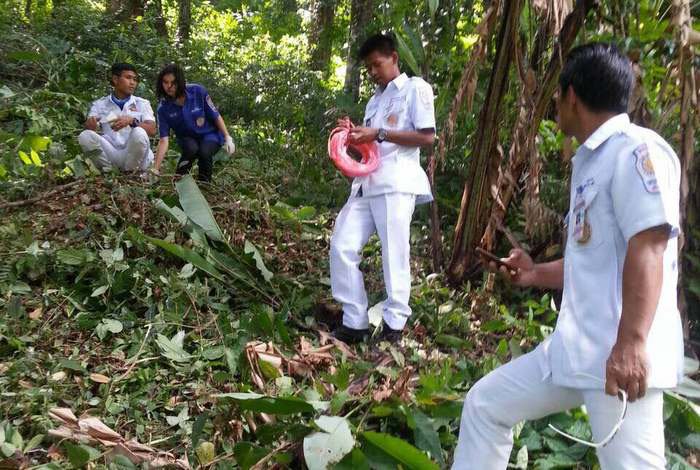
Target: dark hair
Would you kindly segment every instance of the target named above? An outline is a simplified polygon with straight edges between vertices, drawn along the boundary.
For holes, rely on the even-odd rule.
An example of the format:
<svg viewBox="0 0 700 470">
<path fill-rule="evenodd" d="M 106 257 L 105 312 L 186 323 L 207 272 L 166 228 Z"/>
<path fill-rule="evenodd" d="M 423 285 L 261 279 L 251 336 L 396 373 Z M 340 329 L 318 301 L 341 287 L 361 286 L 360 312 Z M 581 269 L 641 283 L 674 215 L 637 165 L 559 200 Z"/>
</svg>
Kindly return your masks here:
<svg viewBox="0 0 700 470">
<path fill-rule="evenodd" d="M 125 71 L 132 71 L 137 74 L 136 68 L 132 64 L 128 63 L 116 63 L 112 65 L 110 79 L 114 76 L 120 76 Z"/>
<path fill-rule="evenodd" d="M 172 63 L 165 66 L 159 73 L 156 80 L 156 95 L 158 99 L 167 99 L 170 97 L 165 92 L 162 82 L 165 75 L 172 74 L 174 77 L 176 85 L 176 97 L 184 96 L 186 91 L 186 82 L 183 69 L 177 63 Z"/>
<path fill-rule="evenodd" d="M 372 53 L 376 51 L 384 55 L 388 56 L 397 51 L 396 42 L 392 33 L 387 34 L 375 34 L 366 39 L 359 49 L 358 56 L 360 60 L 364 60 L 366 58 Z"/>
<path fill-rule="evenodd" d="M 571 85 L 576 94 L 589 109 L 595 112 L 613 112 L 622 113 L 627 111 L 629 98 L 633 87 L 634 78 L 630 60 L 620 52 L 616 46 L 604 43 L 590 43 L 573 48 L 567 57 L 559 78 L 559 85 L 562 92 L 566 93 Z"/>
</svg>

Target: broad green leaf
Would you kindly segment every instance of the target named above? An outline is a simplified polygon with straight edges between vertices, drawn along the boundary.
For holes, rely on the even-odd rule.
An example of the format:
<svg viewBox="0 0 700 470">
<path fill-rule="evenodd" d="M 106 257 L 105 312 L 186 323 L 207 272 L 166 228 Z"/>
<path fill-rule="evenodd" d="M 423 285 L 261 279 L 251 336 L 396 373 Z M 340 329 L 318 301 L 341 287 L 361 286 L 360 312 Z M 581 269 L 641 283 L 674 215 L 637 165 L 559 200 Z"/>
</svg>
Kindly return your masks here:
<svg viewBox="0 0 700 470">
<path fill-rule="evenodd" d="M 193 448 L 196 448 L 201 436 L 209 416 L 209 412 L 205 411 L 197 417 L 193 425 L 192 430 L 191 439 Z"/>
<path fill-rule="evenodd" d="M 314 207 L 310 206 L 304 206 L 298 210 L 296 214 L 298 219 L 302 221 L 312 219 L 316 214 L 316 210 Z"/>
<path fill-rule="evenodd" d="M 363 452 L 359 448 L 355 448 L 340 461 L 339 463 L 332 467 L 335 470 L 370 470 L 370 468 L 366 457 Z"/>
<path fill-rule="evenodd" d="M 321 430 L 310 435 L 304 438 L 303 447 L 305 461 L 309 470 L 326 470 L 331 464 L 339 462 L 342 458 L 352 450 L 355 445 L 355 441 L 350 430 L 349 424 L 346 418 L 330 416 L 322 416 L 314 422 Z"/>
<path fill-rule="evenodd" d="M 439 5 L 439 0 L 428 0 L 429 11 L 430 13 L 431 18 L 434 18 L 436 12 Z"/>
<path fill-rule="evenodd" d="M 243 441 L 235 444 L 234 449 L 234 455 L 237 463 L 243 470 L 247 470 L 249 469 L 270 452 L 269 450 L 251 443 Z"/>
<path fill-rule="evenodd" d="M 412 470 L 436 470 L 440 467 L 432 461 L 422 452 L 410 444 L 403 440 L 387 434 L 368 431 L 361 434 L 362 438 L 406 468 Z"/>
<path fill-rule="evenodd" d="M 664 394 L 664 399 L 674 405 L 676 410 L 683 413 L 685 419 L 691 432 L 700 433 L 700 406 L 678 394 L 667 390 Z"/>
<path fill-rule="evenodd" d="M 80 362 L 76 360 L 72 359 L 61 359 L 58 363 L 61 368 L 66 369 L 72 370 L 78 372 L 85 372 L 86 370 Z"/>
<path fill-rule="evenodd" d="M 314 407 L 306 401 L 293 397 L 282 397 L 276 398 L 250 392 L 252 393 L 226 393 L 213 395 L 213 397 L 220 398 L 226 398 L 234 400 L 241 409 L 256 412 L 281 415 L 286 415 L 300 413 L 314 413 Z"/>
<path fill-rule="evenodd" d="M 3 442 L 1 443 L 0 444 L 0 453 L 1 453 L 6 457 L 11 457 L 15 454 L 16 450 L 17 450 L 15 446 L 8 442 Z"/>
<path fill-rule="evenodd" d="M 80 266 L 92 263 L 96 260 L 95 254 L 91 251 L 87 249 L 64 249 L 56 252 L 56 257 L 58 261 L 64 264 L 72 266 Z"/>
<path fill-rule="evenodd" d="M 433 420 L 419 410 L 413 410 L 411 413 L 415 423 L 414 436 L 414 440 L 417 447 L 423 451 L 427 451 L 432 458 L 436 460 L 441 467 L 446 466 L 443 458 L 439 436 L 433 424 Z"/>
<path fill-rule="evenodd" d="M 220 272 L 208 261 L 196 252 L 188 248 L 179 245 L 138 233 L 135 229 L 129 232 L 136 238 L 141 237 L 153 244 L 178 257 L 192 264 L 196 267 L 209 274 L 213 277 L 223 282 L 224 280 Z"/>
<path fill-rule="evenodd" d="M 126 456 L 119 454 L 114 455 L 112 460 L 109 464 L 109 470 L 136 470 L 137 468 Z"/>
<path fill-rule="evenodd" d="M 23 151 L 19 151 L 18 154 L 23 163 L 27 165 L 32 165 L 32 161 L 30 157 Z"/>
<path fill-rule="evenodd" d="M 253 243 L 246 240 L 244 246 L 244 252 L 252 256 L 255 261 L 256 266 L 260 272 L 263 276 L 265 280 L 269 282 L 273 278 L 273 273 L 267 269 L 260 253 Z"/>
<path fill-rule="evenodd" d="M 191 175 L 186 175 L 176 183 L 176 189 L 178 193 L 180 203 L 184 211 L 191 220 L 203 229 L 209 238 L 216 241 L 224 241 L 224 236 L 214 217 L 210 207 Z"/>
<path fill-rule="evenodd" d="M 0 165 L 0 178 L 3 178 L 7 176 L 8 172 L 5 166 L 1 164 Z"/>
<path fill-rule="evenodd" d="M 156 341 L 160 348 L 163 356 L 176 362 L 189 362 L 192 356 L 183 349 L 183 345 L 185 334 L 185 332 L 181 330 L 170 339 L 161 334 L 157 334 Z"/>
<path fill-rule="evenodd" d="M 514 468 L 522 470 L 527 470 L 529 458 L 528 454 L 528 450 L 527 446 L 523 446 L 518 452 L 516 456 L 516 462 Z"/>
<path fill-rule="evenodd" d="M 51 139 L 49 137 L 39 136 L 31 136 L 29 139 L 29 144 L 32 150 L 38 152 L 42 152 L 47 150 L 50 143 L 51 143 Z"/>
<path fill-rule="evenodd" d="M 200 464 L 204 466 L 209 464 L 215 459 L 216 455 L 215 447 L 213 443 L 206 441 L 202 441 L 196 449 L 196 454 Z"/>
<path fill-rule="evenodd" d="M 105 285 L 104 285 L 97 288 L 92 292 L 91 297 L 97 297 L 105 293 L 109 288 L 109 286 Z"/>
<path fill-rule="evenodd" d="M 176 221 L 183 226 L 187 225 L 188 219 L 187 214 L 178 207 L 171 207 L 167 205 L 164 201 L 160 199 L 156 199 L 154 204 L 156 208 L 169 215 Z"/>
<path fill-rule="evenodd" d="M 420 68 L 413 54 L 408 46 L 400 34 L 396 34 L 395 37 L 396 38 L 400 56 L 401 58 L 416 76 L 421 73 Z"/>
<path fill-rule="evenodd" d="M 87 464 L 90 460 L 90 452 L 85 448 L 88 446 L 80 445 L 76 445 L 66 441 L 64 442 L 64 446 L 66 450 L 68 458 L 73 468 L 81 468 Z"/>
<path fill-rule="evenodd" d="M 30 152 L 30 156 L 33 164 L 38 167 L 42 167 L 44 165 L 43 164 L 39 155 L 33 148 Z"/>
</svg>

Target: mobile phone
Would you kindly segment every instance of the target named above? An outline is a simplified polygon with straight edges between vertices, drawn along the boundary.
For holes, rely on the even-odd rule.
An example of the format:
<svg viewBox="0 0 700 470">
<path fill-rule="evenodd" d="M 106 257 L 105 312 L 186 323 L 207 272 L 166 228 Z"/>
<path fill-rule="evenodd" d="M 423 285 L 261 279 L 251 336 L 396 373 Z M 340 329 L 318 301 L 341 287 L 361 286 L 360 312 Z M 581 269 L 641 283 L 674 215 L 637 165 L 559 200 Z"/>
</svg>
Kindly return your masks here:
<svg viewBox="0 0 700 470">
<path fill-rule="evenodd" d="M 496 263 L 499 267 L 503 266 L 511 270 L 515 270 L 517 269 L 501 259 L 501 258 L 485 250 L 478 246 L 475 251 L 487 259 Z"/>
</svg>

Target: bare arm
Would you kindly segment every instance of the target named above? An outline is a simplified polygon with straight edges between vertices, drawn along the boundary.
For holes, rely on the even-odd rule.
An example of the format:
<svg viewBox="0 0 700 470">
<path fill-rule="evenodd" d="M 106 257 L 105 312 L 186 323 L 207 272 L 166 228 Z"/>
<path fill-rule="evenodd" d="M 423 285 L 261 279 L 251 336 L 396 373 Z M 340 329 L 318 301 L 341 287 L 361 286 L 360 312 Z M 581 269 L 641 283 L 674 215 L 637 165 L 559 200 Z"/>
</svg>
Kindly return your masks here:
<svg viewBox="0 0 700 470">
<path fill-rule="evenodd" d="M 642 231 L 630 239 L 623 269 L 622 290 L 622 311 L 616 342 L 606 364 L 606 392 L 615 396 L 619 389 L 626 390 L 631 401 L 645 395 L 647 384 L 648 366 L 646 352 L 646 340 L 653 321 L 661 293 L 663 278 L 663 257 L 668 241 L 668 226 L 662 226 Z"/>
<path fill-rule="evenodd" d="M 563 290 L 564 262 L 563 258 L 551 262 L 535 264 L 530 256 L 526 252 L 521 249 L 512 249 L 508 258 L 502 258 L 502 261 L 508 264 L 511 268 L 502 267 L 498 268 L 495 262 L 491 262 L 487 265 L 491 271 L 500 271 L 504 277 L 514 284 L 523 287 L 536 287 Z"/>
<path fill-rule="evenodd" d="M 218 130 L 223 133 L 226 138 L 230 135 L 227 129 L 224 121 L 220 114 L 216 119 L 215 124 Z"/>
<path fill-rule="evenodd" d="M 405 146 L 428 147 L 433 145 L 435 137 L 435 129 L 422 129 L 414 131 L 404 130 L 386 130 L 386 141 Z M 349 141 L 352 143 L 364 143 L 376 140 L 379 130 L 378 128 L 357 127 L 353 127 L 350 132 Z"/>
<path fill-rule="evenodd" d="M 155 171 L 159 171 L 162 163 L 167 152 L 169 145 L 169 137 L 161 137 L 158 144 L 155 157 L 154 168 Z"/>
<path fill-rule="evenodd" d="M 142 128 L 145 130 L 149 137 L 155 137 L 156 133 L 156 122 L 154 121 L 145 121 L 141 123 L 137 126 Z"/>
<path fill-rule="evenodd" d="M 98 121 L 97 117 L 93 116 L 90 116 L 85 122 L 83 127 L 87 130 L 97 131 L 98 127 Z"/>
</svg>

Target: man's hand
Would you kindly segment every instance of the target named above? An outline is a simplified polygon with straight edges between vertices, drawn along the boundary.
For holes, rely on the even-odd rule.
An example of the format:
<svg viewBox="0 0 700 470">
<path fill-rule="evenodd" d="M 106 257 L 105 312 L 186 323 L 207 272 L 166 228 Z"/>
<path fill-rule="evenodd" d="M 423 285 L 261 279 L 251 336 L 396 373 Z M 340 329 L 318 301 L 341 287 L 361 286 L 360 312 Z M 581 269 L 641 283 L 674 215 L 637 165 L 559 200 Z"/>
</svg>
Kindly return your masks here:
<svg viewBox="0 0 700 470">
<path fill-rule="evenodd" d="M 504 266 L 498 266 L 496 262 L 487 259 L 482 257 L 482 262 L 491 272 L 500 272 L 509 282 L 522 287 L 534 285 L 536 284 L 535 264 L 529 254 L 521 249 L 517 248 L 511 250 L 508 258 L 501 259 L 510 266 L 510 269 Z"/>
<path fill-rule="evenodd" d="M 376 140 L 378 133 L 378 129 L 374 128 L 362 127 L 353 127 L 350 131 L 348 137 L 348 142 L 352 144 L 361 144 L 371 142 Z"/>
<path fill-rule="evenodd" d="M 134 117 L 125 115 L 121 115 L 123 116 L 119 116 L 116 120 L 111 123 L 111 127 L 113 131 L 118 131 L 128 126 L 134 121 Z"/>
<path fill-rule="evenodd" d="M 97 131 L 99 123 L 97 118 L 93 116 L 90 116 L 86 121 L 84 125 L 85 129 L 95 131 Z"/>
<path fill-rule="evenodd" d="M 638 341 L 622 342 L 618 341 L 614 346 L 608 359 L 606 365 L 606 381 L 605 390 L 607 394 L 616 396 L 620 390 L 626 391 L 630 402 L 643 397 L 647 389 L 648 364 L 645 341 Z"/>
</svg>

